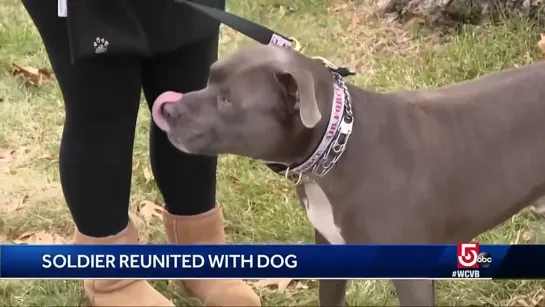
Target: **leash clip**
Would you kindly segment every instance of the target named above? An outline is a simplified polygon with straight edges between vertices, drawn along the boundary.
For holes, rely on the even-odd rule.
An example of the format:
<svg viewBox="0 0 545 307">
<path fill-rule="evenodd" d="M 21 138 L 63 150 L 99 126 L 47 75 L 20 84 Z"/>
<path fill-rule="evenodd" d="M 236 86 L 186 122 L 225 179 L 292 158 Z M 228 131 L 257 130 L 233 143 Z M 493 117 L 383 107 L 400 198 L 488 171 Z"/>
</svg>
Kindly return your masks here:
<svg viewBox="0 0 545 307">
<path fill-rule="evenodd" d="M 349 68 L 345 67 L 340 67 L 332 63 L 332 62 L 325 58 L 320 56 L 314 56 L 316 57 L 311 57 L 312 59 L 319 60 L 331 71 L 338 74 L 342 77 L 346 77 L 351 76 L 356 74 L 350 70 Z M 295 45 L 291 48 L 296 51 L 301 52 L 301 45 L 299 41 L 294 37 L 289 37 L 289 40 Z"/>
<path fill-rule="evenodd" d="M 342 77 L 346 77 L 351 76 L 356 74 L 350 70 L 349 68 L 345 67 L 341 67 L 332 63 L 332 62 L 323 57 L 317 56 L 311 58 L 313 59 L 320 60 L 330 71 L 337 74 Z"/>
<path fill-rule="evenodd" d="M 298 40 L 294 37 L 289 37 L 289 39 L 293 44 L 294 42 L 294 46 L 291 48 L 296 51 L 300 51 L 301 49 L 301 45 L 299 41 L 300 40 Z"/>
<path fill-rule="evenodd" d="M 303 174 L 301 173 L 299 173 L 299 175 L 296 181 L 294 181 L 292 175 L 291 177 L 289 173 L 290 171 L 290 167 L 288 167 L 285 172 L 285 176 L 284 174 L 285 179 L 291 182 L 295 185 L 299 185 L 302 181 Z"/>
</svg>

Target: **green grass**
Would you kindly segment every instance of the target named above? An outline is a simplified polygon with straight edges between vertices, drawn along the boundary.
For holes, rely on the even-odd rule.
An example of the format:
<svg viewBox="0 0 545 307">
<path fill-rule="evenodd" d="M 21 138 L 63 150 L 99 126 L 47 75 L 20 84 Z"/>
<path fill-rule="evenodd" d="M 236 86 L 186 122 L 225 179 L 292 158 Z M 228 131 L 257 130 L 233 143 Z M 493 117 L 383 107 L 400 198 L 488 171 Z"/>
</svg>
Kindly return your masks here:
<svg viewBox="0 0 545 307">
<path fill-rule="evenodd" d="M 230 2 L 230 10 L 298 38 L 307 54 L 324 56 L 339 64 L 346 64 L 357 70 L 358 76 L 351 79 L 358 85 L 382 91 L 431 87 L 464 80 L 504 68 L 527 64 L 540 59 L 536 45 L 540 32 L 525 21 L 513 19 L 496 26 L 467 27 L 450 36 L 441 36 L 415 26 L 406 27 L 378 22 L 363 1 L 335 0 L 243 0 Z M 57 160 L 59 139 L 63 121 L 63 109 L 59 88 L 54 82 L 38 88 L 27 86 L 10 74 L 13 60 L 38 68 L 50 67 L 39 36 L 19 1 L 3 0 L 0 4 L 0 220 L 2 241 L 11 242 L 25 232 L 55 233 L 67 238 L 73 234 L 73 226 L 60 189 Z M 260 164 L 243 158 L 227 156 L 221 158 L 219 176 L 219 200 L 223 205 L 226 218 L 226 230 L 231 241 L 264 243 L 279 242 L 312 242 L 313 232 L 289 185 Z M 436 292 L 439 305 L 535 305 L 543 291 L 543 282 L 537 281 L 440 281 Z M 88 304 L 78 281 L 0 281 L 0 305 L 9 306 Z M 142 106 L 139 117 L 136 141 L 131 212 L 143 235 L 151 241 L 162 243 L 165 239 L 159 219 L 148 223 L 136 212 L 136 205 L 145 200 L 161 204 L 161 197 L 153 181 L 146 178 L 149 112 Z M 542 222 L 529 211 L 525 210 L 479 238 L 482 242 L 499 243 L 544 243 Z M 351 283 L 347 298 L 349 305 L 397 305 L 392 286 L 386 281 L 361 280 Z M 284 293 L 266 288 L 258 289 L 265 305 L 317 305 L 317 282 L 303 280 L 292 284 Z M 221 44 L 221 54 L 225 54 L 250 41 L 224 27 Z M 180 305 L 193 305 L 194 301 L 168 288 L 165 281 L 155 283 L 160 290 Z M 16 150 L 6 159 L 2 157 L 2 148 Z"/>
</svg>

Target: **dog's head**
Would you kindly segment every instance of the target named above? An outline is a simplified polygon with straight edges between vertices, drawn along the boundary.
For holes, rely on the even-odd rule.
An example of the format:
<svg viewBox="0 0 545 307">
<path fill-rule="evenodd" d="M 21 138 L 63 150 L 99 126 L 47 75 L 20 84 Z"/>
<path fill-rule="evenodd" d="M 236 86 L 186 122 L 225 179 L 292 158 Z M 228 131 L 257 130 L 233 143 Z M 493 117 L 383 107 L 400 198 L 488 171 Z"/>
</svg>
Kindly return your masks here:
<svg viewBox="0 0 545 307">
<path fill-rule="evenodd" d="M 193 154 L 214 155 L 227 153 L 240 155 L 271 162 L 290 164 L 305 157 L 314 141 L 314 136 L 323 133 L 323 118 L 329 116 L 327 102 L 332 94 L 332 77 L 323 65 L 292 50 L 276 47 L 258 45 L 240 50 L 231 55 L 220 60 L 212 65 L 207 87 L 201 90 L 183 94 L 167 92 L 158 97 L 153 106 L 153 119 L 159 128 L 166 132 L 172 144 L 182 151 Z M 315 130 L 322 129 L 319 133 Z"/>
</svg>

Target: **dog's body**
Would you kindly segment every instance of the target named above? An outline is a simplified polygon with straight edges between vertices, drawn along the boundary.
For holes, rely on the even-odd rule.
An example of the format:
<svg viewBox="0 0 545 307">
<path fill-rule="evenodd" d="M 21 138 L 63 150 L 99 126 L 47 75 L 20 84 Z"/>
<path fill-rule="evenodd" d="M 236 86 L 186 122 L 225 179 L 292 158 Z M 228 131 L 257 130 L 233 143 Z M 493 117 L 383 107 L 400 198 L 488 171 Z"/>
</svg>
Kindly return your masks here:
<svg viewBox="0 0 545 307">
<path fill-rule="evenodd" d="M 500 223 L 545 195 L 545 62 L 498 72 L 471 81 L 431 90 L 384 93 L 370 92 L 348 84 L 354 117 L 352 132 L 344 153 L 333 168 L 323 177 L 308 174 L 310 179 L 298 186 L 297 193 L 316 231 L 316 242 L 338 244 L 373 244 L 454 243 L 469 240 Z M 158 99 L 154 109 L 154 120 L 169 136 L 173 144 L 183 151 L 196 154 L 237 154 L 265 161 L 292 165 L 300 163 L 314 151 L 327 126 L 333 98 L 333 80 L 329 71 L 322 64 L 292 51 L 273 47 L 258 46 L 242 50 L 214 64 L 207 88 L 170 100 L 167 94 Z M 394 282 L 401 305 L 434 305 L 433 281 L 398 280 Z M 344 305 L 346 280 L 323 280 L 320 285 L 320 305 Z M 540 211 L 545 206 L 537 204 Z"/>
</svg>

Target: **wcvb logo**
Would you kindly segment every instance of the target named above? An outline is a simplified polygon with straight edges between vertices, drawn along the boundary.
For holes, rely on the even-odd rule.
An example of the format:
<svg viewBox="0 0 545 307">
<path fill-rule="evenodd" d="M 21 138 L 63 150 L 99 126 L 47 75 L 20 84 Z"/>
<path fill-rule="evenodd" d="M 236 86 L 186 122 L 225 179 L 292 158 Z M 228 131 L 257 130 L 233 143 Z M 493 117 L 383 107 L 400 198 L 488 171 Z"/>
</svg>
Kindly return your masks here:
<svg viewBox="0 0 545 307">
<path fill-rule="evenodd" d="M 481 267 L 485 268 L 490 266 L 492 262 L 492 258 L 490 254 L 485 252 L 480 253 L 479 244 L 478 242 L 473 242 L 469 243 L 457 243 L 457 268 L 464 269 L 477 269 Z"/>
</svg>

